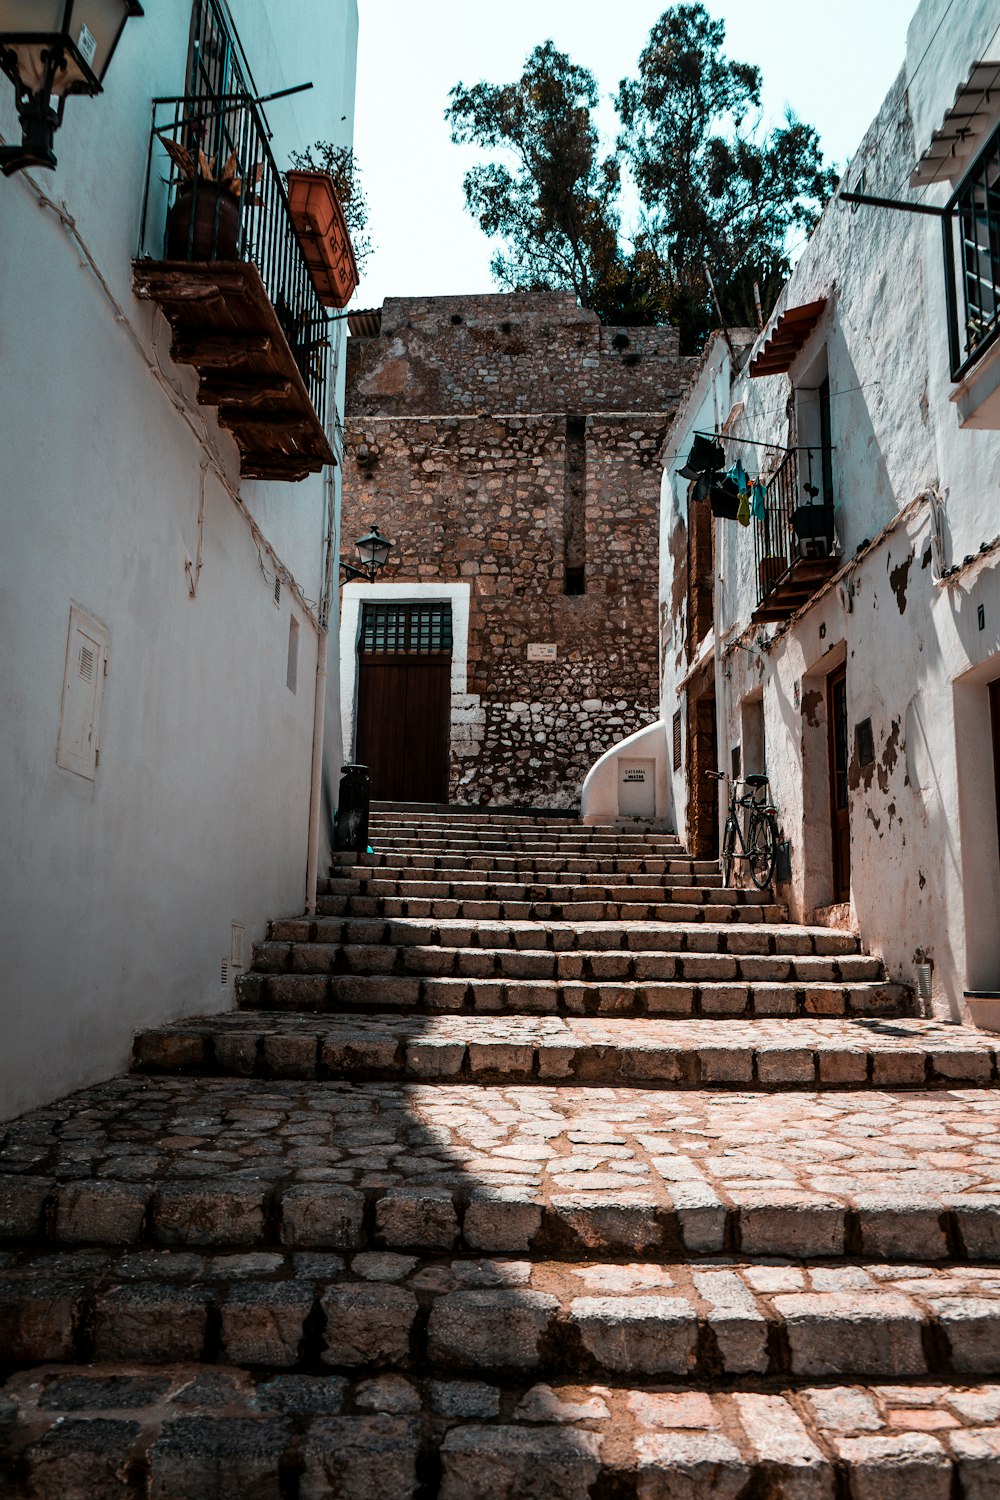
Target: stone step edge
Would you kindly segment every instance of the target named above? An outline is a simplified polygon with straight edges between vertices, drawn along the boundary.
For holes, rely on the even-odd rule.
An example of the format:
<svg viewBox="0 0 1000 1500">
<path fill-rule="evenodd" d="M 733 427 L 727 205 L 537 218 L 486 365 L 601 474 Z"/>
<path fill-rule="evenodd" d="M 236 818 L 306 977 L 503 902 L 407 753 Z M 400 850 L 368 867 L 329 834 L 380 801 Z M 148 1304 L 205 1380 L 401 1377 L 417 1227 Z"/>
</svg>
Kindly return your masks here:
<svg viewBox="0 0 1000 1500">
<path fill-rule="evenodd" d="M 908 986 L 886 981 L 741 984 L 737 982 L 653 981 L 646 982 L 513 980 L 406 976 L 268 974 L 252 972 L 237 979 L 237 1004 L 243 1010 L 335 1011 L 359 1008 L 404 1009 L 415 1014 L 465 1013 L 526 1014 L 578 1017 L 613 1014 L 652 1018 L 666 1015 L 760 1017 L 872 1015 L 892 1016 L 907 1013 L 912 1004 L 912 992 Z"/>
<path fill-rule="evenodd" d="M 196 1249 L 352 1251 L 386 1249 L 410 1253 L 454 1251 L 565 1260 L 624 1256 L 660 1262 L 702 1256 L 732 1255 L 901 1261 L 1000 1261 L 1000 1194 L 919 1194 L 910 1189 L 902 1202 L 889 1188 L 872 1190 L 861 1208 L 783 1185 L 771 1199 L 765 1187 L 727 1205 L 707 1182 L 663 1181 L 658 1202 L 639 1189 L 631 1198 L 576 1190 L 543 1197 L 530 1189 L 501 1185 L 351 1186 L 333 1181 L 282 1184 L 240 1177 L 144 1182 L 108 1178 L 62 1182 L 42 1176 L 0 1176 L 0 1246 L 72 1247 L 98 1245 Z"/>
<path fill-rule="evenodd" d="M 631 948 L 623 950 L 575 949 L 566 951 L 387 943 L 304 943 L 271 939 L 253 949 L 253 972 L 351 975 L 370 977 L 417 977 L 605 982 L 698 981 L 714 979 L 752 983 L 885 981 L 885 971 L 880 959 L 860 953 L 819 954 L 723 952 Z M 546 968 L 548 972 L 528 972 L 532 968 Z"/>
<path fill-rule="evenodd" d="M 865 1036 L 818 1045 L 796 1044 L 792 1019 L 786 1022 L 790 1035 L 757 1048 L 741 1037 L 716 1036 L 702 1045 L 665 1040 L 621 1042 L 614 1040 L 615 1017 L 601 1022 L 613 1035 L 607 1043 L 556 1035 L 550 1039 L 518 1041 L 515 1035 L 489 1034 L 489 1017 L 467 1018 L 483 1037 L 397 1036 L 389 1027 L 380 1035 L 373 1031 L 376 1015 L 352 1034 L 346 1017 L 339 1031 L 297 1029 L 293 1035 L 252 1023 L 175 1022 L 135 1034 L 131 1065 L 135 1072 L 290 1079 L 452 1083 L 484 1083 L 689 1088 L 814 1089 L 990 1087 L 1000 1083 L 997 1054 L 985 1034 L 977 1047 L 934 1050 L 915 1040 L 884 1049 L 866 1045 Z M 740 1024 L 732 1019 L 717 1023 L 723 1032 Z"/>
<path fill-rule="evenodd" d="M 995 1415 L 1000 1396 L 997 1386 L 903 1385 L 832 1390 L 824 1385 L 725 1392 L 520 1383 L 499 1388 L 481 1382 L 284 1376 L 227 1367 L 159 1366 L 154 1391 L 143 1366 L 99 1365 L 90 1373 L 98 1392 L 115 1378 L 138 1394 L 125 1409 L 80 1405 L 80 1372 L 50 1365 L 8 1386 L 10 1500 L 36 1493 L 67 1494 L 74 1486 L 104 1500 L 124 1494 L 119 1475 L 131 1471 L 154 1493 L 198 1500 L 226 1492 L 279 1493 L 294 1475 L 308 1495 L 329 1493 L 333 1482 L 345 1496 L 415 1500 L 426 1473 L 440 1473 L 439 1500 L 523 1500 L 530 1492 L 561 1500 L 579 1500 L 607 1481 L 617 1496 L 656 1500 L 704 1494 L 707 1481 L 721 1497 L 769 1492 L 825 1500 L 844 1495 L 986 1500 L 1000 1480 L 1000 1436 Z M 70 1382 L 66 1412 L 40 1403 L 54 1398 Z M 12 1477 L 14 1468 L 26 1477 L 24 1491 Z"/>
<path fill-rule="evenodd" d="M 668 902 L 656 903 L 600 902 L 580 903 L 465 901 L 444 899 L 341 895 L 317 897 L 319 916 L 395 919 L 426 918 L 448 921 L 453 920 L 590 922 L 602 920 L 612 922 L 685 922 L 778 924 L 784 921 L 786 908 L 776 903 L 725 903 Z"/>
<path fill-rule="evenodd" d="M 120 1266 L 46 1276 L 45 1260 L 0 1275 L 0 1323 L 6 1364 L 77 1360 L 206 1361 L 300 1370 L 386 1369 L 509 1377 L 535 1371 L 570 1379 L 828 1378 L 997 1377 L 1000 1373 L 1000 1277 L 963 1268 L 860 1266 L 841 1271 L 809 1266 L 618 1266 L 437 1261 L 423 1267 L 407 1256 L 359 1255 L 348 1269 L 340 1256 L 299 1256 L 290 1276 L 277 1277 L 279 1256 L 239 1256 L 203 1262 L 207 1276 L 181 1264 L 170 1278 L 169 1255 L 143 1275 L 121 1274 Z"/>
<path fill-rule="evenodd" d="M 603 954 L 609 952 L 683 955 L 721 953 L 748 956 L 826 957 L 831 958 L 865 956 L 854 934 L 790 923 L 741 925 L 728 920 L 717 924 L 702 922 L 659 923 L 636 928 L 632 922 L 572 923 L 558 920 L 501 922 L 483 918 L 460 922 L 428 918 L 355 918 L 294 916 L 269 920 L 266 942 L 349 946 L 394 947 L 406 946 L 479 949 L 502 953 L 511 951 Z M 661 938 L 671 946 L 648 946 L 653 936 Z M 505 936 L 514 940 L 501 947 L 499 939 Z M 528 937 L 545 940 L 528 944 Z"/>
</svg>

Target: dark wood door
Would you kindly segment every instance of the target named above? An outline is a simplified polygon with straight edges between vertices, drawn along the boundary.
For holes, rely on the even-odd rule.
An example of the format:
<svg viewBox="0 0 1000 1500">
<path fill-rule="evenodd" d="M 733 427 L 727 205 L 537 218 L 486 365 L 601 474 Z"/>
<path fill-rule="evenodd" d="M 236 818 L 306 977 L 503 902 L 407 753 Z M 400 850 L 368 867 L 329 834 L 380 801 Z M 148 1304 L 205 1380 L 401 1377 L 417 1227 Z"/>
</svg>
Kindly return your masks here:
<svg viewBox="0 0 1000 1500">
<path fill-rule="evenodd" d="M 827 679 L 827 709 L 829 740 L 828 758 L 829 762 L 831 822 L 833 861 L 833 900 L 839 903 L 850 899 L 850 840 L 848 790 L 848 733 L 846 691 L 846 666 L 840 666 Z"/>
<path fill-rule="evenodd" d="M 370 769 L 372 799 L 398 801 L 447 802 L 450 748 L 450 653 L 421 656 L 413 654 L 359 653 L 359 689 L 356 746 L 356 760 Z"/>
</svg>

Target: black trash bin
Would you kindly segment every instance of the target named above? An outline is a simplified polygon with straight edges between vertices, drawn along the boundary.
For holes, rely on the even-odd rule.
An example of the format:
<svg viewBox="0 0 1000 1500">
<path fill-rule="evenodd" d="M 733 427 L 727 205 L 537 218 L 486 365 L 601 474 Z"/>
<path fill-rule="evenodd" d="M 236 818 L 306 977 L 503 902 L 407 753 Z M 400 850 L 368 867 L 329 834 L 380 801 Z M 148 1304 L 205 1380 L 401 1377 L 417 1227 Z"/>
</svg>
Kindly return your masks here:
<svg viewBox="0 0 1000 1500">
<path fill-rule="evenodd" d="M 335 827 L 335 845 L 338 850 L 353 850 L 360 855 L 366 853 L 369 842 L 370 778 L 368 766 L 349 764 L 343 766 L 339 792 L 339 802 Z"/>
</svg>

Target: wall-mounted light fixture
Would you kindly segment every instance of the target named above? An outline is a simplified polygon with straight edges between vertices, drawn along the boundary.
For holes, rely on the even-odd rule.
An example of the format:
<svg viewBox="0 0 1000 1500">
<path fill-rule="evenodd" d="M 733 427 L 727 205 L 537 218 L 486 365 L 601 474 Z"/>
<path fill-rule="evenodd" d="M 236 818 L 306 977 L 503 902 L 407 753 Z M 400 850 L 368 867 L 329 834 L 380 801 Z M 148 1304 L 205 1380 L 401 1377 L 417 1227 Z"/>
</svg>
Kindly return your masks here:
<svg viewBox="0 0 1000 1500">
<path fill-rule="evenodd" d="M 66 98 L 71 94 L 96 94 L 101 92 L 104 76 L 128 18 L 144 14 L 140 0 L 0 0 L 0 67 L 14 85 L 18 113 L 22 129 L 22 144 L 0 147 L 0 168 L 6 176 L 26 167 L 56 167 L 53 145 L 54 133 L 61 123 Z"/>
<path fill-rule="evenodd" d="M 345 571 L 347 581 L 364 578 L 374 584 L 379 572 L 385 567 L 389 553 L 394 544 L 380 533 L 377 526 L 373 524 L 370 531 L 354 543 L 362 566 L 342 561 L 339 566 Z"/>
</svg>

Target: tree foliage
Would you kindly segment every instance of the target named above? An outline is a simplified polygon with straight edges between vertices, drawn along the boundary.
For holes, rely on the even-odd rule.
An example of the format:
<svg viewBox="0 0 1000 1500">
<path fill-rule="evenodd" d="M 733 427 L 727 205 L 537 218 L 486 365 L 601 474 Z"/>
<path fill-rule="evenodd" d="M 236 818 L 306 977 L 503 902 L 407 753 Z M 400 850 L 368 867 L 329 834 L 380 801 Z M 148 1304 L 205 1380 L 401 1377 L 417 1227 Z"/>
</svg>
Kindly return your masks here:
<svg viewBox="0 0 1000 1500">
<path fill-rule="evenodd" d="M 303 152 L 290 152 L 291 167 L 297 170 L 326 172 L 331 175 L 341 204 L 358 268 L 362 273 L 374 246 L 368 230 L 369 209 L 362 182 L 361 173 L 354 151 L 350 148 L 318 140 Z"/>
<path fill-rule="evenodd" d="M 520 80 L 508 85 L 455 86 L 447 113 L 454 141 L 480 146 L 491 158 L 471 169 L 464 182 L 467 206 L 487 234 L 504 242 L 491 264 L 498 281 L 505 287 L 569 286 L 608 323 L 676 322 L 684 349 L 695 350 L 717 321 L 705 272 L 710 266 L 727 323 L 754 323 L 754 282 L 769 309 L 787 275 L 790 238 L 810 232 L 836 183 L 836 173 L 824 167 L 817 132 L 790 114 L 770 132 L 761 129 L 760 69 L 724 56 L 725 28 L 698 3 L 670 6 L 653 26 L 634 78 L 622 80 L 615 101 L 621 126 L 615 143 L 603 152 L 594 114 L 599 99 L 595 78 L 548 42 L 531 52 Z M 620 205 L 623 170 L 633 185 L 639 213 L 628 234 L 622 232 Z"/>
<path fill-rule="evenodd" d="M 505 287 L 572 287 L 586 306 L 618 257 L 618 218 L 614 206 L 619 190 L 619 164 L 613 151 L 601 157 L 598 133 L 591 115 L 598 102 L 597 84 L 589 71 L 575 65 L 549 41 L 533 49 L 517 82 L 498 86 L 481 82 L 467 89 L 460 81 L 451 91 L 447 114 L 454 142 L 475 144 L 500 156 L 473 167 L 463 180 L 467 206 L 487 234 L 505 242 L 492 261 L 493 275 Z"/>
</svg>

